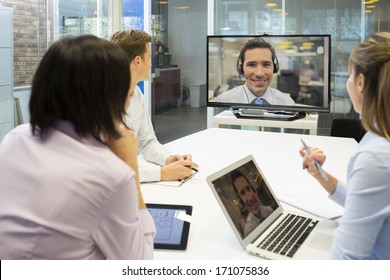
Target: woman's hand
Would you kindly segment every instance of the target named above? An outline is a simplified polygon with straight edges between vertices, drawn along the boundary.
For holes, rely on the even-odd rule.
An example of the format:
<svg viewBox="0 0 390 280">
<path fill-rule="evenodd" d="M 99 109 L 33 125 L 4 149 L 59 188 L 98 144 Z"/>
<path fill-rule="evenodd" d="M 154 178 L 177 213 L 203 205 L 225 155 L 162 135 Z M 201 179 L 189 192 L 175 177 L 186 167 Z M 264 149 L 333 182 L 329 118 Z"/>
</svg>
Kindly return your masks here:
<svg viewBox="0 0 390 280">
<path fill-rule="evenodd" d="M 309 148 L 311 152 L 310 156 L 309 154 L 304 147 L 303 147 L 299 150 L 300 154 L 303 158 L 302 168 L 307 170 L 309 174 L 310 174 L 315 177 L 320 174 L 318 169 L 315 164 L 315 160 L 316 161 L 322 166 L 326 159 L 326 157 L 322 150 L 320 150 L 316 148 L 309 147 Z"/>
<path fill-rule="evenodd" d="M 318 181 L 331 196 L 335 191 L 337 187 L 338 181 L 335 177 L 326 172 L 325 172 L 329 180 L 324 179 L 316 166 L 315 161 L 317 161 L 321 166 L 325 163 L 326 157 L 322 150 L 317 148 L 309 147 L 311 154 L 309 154 L 303 146 L 299 151 L 300 154 L 303 158 L 302 168 L 307 170 L 309 174 L 311 174 L 314 178 L 318 180 Z"/>
</svg>

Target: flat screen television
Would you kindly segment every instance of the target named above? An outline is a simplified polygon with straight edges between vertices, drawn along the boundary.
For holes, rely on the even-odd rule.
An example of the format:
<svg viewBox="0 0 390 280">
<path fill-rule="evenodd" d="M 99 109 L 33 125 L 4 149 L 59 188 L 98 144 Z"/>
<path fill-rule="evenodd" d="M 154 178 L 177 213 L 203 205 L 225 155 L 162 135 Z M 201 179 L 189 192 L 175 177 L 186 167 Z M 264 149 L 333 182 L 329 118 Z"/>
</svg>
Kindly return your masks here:
<svg viewBox="0 0 390 280">
<path fill-rule="evenodd" d="M 207 35 L 207 85 L 208 91 L 206 103 L 208 107 L 224 107 L 232 109 L 237 117 L 260 117 L 264 118 L 293 120 L 304 116 L 308 113 L 330 112 L 330 71 L 331 49 L 331 36 L 326 34 L 318 35 Z"/>
</svg>

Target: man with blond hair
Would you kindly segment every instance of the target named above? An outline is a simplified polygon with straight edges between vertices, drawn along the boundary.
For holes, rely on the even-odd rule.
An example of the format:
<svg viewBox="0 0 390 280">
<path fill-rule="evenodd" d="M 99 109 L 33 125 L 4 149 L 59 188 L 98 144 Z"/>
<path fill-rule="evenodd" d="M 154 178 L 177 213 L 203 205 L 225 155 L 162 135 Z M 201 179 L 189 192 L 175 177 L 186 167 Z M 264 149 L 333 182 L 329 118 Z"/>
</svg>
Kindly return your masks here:
<svg viewBox="0 0 390 280">
<path fill-rule="evenodd" d="M 126 122 L 127 126 L 135 132 L 137 136 L 139 144 L 139 152 L 142 156 L 144 160 L 139 160 L 139 173 L 141 182 L 182 180 L 192 174 L 192 167 L 197 167 L 196 163 L 192 161 L 192 157 L 188 154 L 182 155 L 174 155 L 163 146 L 157 139 L 148 113 L 143 94 L 137 84 L 139 81 L 146 81 L 150 79 L 151 58 L 150 45 L 152 39 L 150 35 L 143 31 L 139 30 L 123 30 L 115 33 L 111 36 L 111 41 L 124 49 L 130 62 L 131 81 L 130 90 L 131 97 L 130 104 L 127 111 Z"/>
</svg>

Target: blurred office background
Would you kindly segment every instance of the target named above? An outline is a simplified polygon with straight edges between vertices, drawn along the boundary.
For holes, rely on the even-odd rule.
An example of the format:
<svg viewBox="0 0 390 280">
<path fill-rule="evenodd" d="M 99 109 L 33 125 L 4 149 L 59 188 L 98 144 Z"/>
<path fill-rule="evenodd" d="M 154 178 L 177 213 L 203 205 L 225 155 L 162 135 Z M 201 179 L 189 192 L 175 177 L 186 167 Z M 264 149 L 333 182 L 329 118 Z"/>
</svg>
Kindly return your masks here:
<svg viewBox="0 0 390 280">
<path fill-rule="evenodd" d="M 336 118 L 358 119 L 359 115 L 355 113 L 345 88 L 347 76 L 347 64 L 349 54 L 356 44 L 375 32 L 390 31 L 390 0 L 355 1 L 333 0 L 170 0 L 163 1 L 151 0 L 30 0 L 22 1 L 0 0 L 0 141 L 5 134 L 16 125 L 29 121 L 28 102 L 32 77 L 41 58 L 52 42 L 63 36 L 70 34 L 92 34 L 108 39 L 114 31 L 125 28 L 143 29 L 153 36 L 152 53 L 152 81 L 140 84 L 149 105 L 150 113 L 158 138 L 164 143 L 208 127 L 211 122 L 210 118 L 221 110 L 205 107 L 206 93 L 206 35 L 239 34 L 243 35 L 267 32 L 274 34 L 332 34 L 331 103 L 330 113 L 319 113 L 318 134 L 329 136 L 332 120 Z"/>
</svg>

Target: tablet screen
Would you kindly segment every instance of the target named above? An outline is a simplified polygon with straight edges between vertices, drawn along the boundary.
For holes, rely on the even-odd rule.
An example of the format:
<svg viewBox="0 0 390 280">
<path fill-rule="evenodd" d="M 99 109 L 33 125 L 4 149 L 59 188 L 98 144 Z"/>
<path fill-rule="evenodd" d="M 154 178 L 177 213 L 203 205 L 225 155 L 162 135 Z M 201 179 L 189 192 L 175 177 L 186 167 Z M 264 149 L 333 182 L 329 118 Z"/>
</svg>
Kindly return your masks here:
<svg viewBox="0 0 390 280">
<path fill-rule="evenodd" d="M 168 249 L 185 250 L 187 246 L 190 224 L 188 220 L 189 217 L 192 213 L 192 206 L 184 205 L 155 204 L 154 204 L 148 203 L 146 205 L 149 211 L 155 222 L 156 227 L 157 231 L 156 236 L 154 240 L 154 249 Z"/>
</svg>

